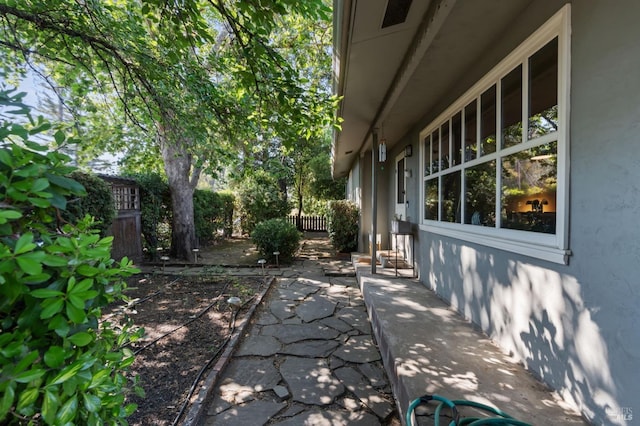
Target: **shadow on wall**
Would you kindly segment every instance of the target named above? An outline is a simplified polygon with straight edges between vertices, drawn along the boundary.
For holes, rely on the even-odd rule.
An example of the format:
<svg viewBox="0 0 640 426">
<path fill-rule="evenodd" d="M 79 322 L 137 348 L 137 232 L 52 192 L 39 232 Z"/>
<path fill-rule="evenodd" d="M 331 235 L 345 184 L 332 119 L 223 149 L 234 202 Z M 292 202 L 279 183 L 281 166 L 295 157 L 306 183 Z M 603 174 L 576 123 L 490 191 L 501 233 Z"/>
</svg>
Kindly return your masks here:
<svg viewBox="0 0 640 426">
<path fill-rule="evenodd" d="M 502 262 L 491 256 L 466 246 L 459 246 L 441 241 L 433 243 L 426 263 L 430 268 L 423 282 L 451 303 L 452 307 L 479 326 L 502 348 L 523 362 L 526 367 L 558 392 L 568 402 L 576 406 L 591 421 L 624 425 L 623 407 L 619 406 L 620 395 L 612 376 L 607 346 L 599 326 L 592 318 L 582 299 L 580 283 L 573 277 L 525 263 L 512 260 Z"/>
</svg>

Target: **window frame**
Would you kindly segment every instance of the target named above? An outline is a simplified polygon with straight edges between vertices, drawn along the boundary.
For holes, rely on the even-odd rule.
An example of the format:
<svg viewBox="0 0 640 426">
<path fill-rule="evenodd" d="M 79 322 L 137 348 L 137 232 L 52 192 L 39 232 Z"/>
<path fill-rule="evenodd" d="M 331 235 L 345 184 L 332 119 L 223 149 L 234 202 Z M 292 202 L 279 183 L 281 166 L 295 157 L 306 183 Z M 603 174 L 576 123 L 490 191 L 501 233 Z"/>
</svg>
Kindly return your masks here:
<svg viewBox="0 0 640 426">
<path fill-rule="evenodd" d="M 520 254 L 560 264 L 567 264 L 571 253 L 569 249 L 569 131 L 570 105 L 569 101 L 570 83 L 570 4 L 566 4 L 554 15 L 420 132 L 419 136 L 421 181 L 420 190 L 421 207 L 419 228 L 424 231 Z M 462 174 L 461 190 L 464 198 L 465 191 L 464 172 L 469 168 L 488 161 L 496 160 L 496 227 L 485 227 L 464 223 L 464 214 L 460 223 L 443 222 L 439 207 L 437 220 L 425 219 L 425 184 L 434 174 L 425 175 L 425 139 L 448 123 L 452 126 L 453 117 L 462 110 L 463 142 L 462 162 L 438 171 L 438 203 L 441 204 L 443 175 L 460 170 Z M 556 234 L 547 234 L 499 227 L 501 180 L 501 158 L 552 141 L 557 142 Z M 529 58 L 557 36 L 558 40 L 558 78 L 557 83 L 558 127 L 556 131 L 531 140 L 524 138 L 522 143 L 502 149 L 500 131 L 501 104 L 499 96 L 502 78 L 521 64 L 523 68 L 523 81 L 527 81 Z M 496 133 L 497 141 L 496 152 L 478 156 L 470 161 L 465 161 L 464 125 L 464 110 L 469 103 L 476 102 L 476 120 L 480 120 L 480 96 L 496 84 L 497 101 L 496 106 Z M 522 104 L 523 134 L 528 132 L 528 84 L 523 84 Z M 480 126 L 476 124 L 476 129 L 479 133 Z M 453 130 L 449 127 L 450 139 Z"/>
</svg>

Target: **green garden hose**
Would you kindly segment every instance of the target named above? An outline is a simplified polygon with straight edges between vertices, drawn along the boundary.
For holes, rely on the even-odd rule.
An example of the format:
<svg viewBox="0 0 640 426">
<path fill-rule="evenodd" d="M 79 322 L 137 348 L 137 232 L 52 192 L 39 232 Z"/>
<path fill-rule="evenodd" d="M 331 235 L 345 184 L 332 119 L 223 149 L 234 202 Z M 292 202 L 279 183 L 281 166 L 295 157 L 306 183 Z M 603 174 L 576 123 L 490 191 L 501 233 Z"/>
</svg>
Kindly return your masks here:
<svg viewBox="0 0 640 426">
<path fill-rule="evenodd" d="M 442 409 L 446 407 L 450 409 L 452 419 L 448 426 L 468 426 L 501 425 L 524 426 L 531 426 L 530 424 L 515 419 L 501 410 L 484 404 L 466 400 L 450 400 L 444 397 L 437 395 L 425 395 L 415 399 L 409 404 L 406 415 L 406 426 L 413 426 L 413 412 L 418 405 L 435 401 L 439 402 L 434 411 L 434 426 L 440 426 L 440 417 Z M 458 409 L 459 406 L 465 406 L 472 407 L 490 414 L 497 417 L 469 417 L 461 418 Z"/>
</svg>

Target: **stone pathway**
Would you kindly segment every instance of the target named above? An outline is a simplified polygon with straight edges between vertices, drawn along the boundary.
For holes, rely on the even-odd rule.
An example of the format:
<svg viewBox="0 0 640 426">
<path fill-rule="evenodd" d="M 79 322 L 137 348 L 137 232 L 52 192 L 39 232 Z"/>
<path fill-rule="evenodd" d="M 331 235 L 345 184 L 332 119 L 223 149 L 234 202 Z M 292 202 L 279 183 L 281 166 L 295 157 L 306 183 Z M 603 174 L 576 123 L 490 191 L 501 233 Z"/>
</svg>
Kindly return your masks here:
<svg viewBox="0 0 640 426">
<path fill-rule="evenodd" d="M 342 262 L 323 256 L 327 248 L 308 240 L 303 248 L 303 259 L 291 267 L 277 271 L 281 275 L 257 312 L 240 345 L 216 384 L 206 408 L 201 425 L 315 425 L 400 425 L 390 386 L 382 365 L 380 353 L 374 342 L 365 306 L 356 280 L 346 261 Z"/>
</svg>

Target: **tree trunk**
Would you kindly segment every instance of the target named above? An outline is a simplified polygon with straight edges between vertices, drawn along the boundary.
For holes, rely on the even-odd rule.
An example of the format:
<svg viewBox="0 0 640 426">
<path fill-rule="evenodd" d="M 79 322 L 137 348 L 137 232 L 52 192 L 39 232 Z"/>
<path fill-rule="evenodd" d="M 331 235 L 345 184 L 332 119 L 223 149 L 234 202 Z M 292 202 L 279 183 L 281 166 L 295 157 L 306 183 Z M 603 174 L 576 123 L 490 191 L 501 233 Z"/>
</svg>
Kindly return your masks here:
<svg viewBox="0 0 640 426">
<path fill-rule="evenodd" d="M 171 195 L 172 213 L 172 230 L 170 256 L 183 260 L 194 261 L 194 254 L 192 250 L 195 246 L 196 240 L 194 217 L 194 210 L 193 195 L 195 186 L 194 179 L 197 184 L 197 175 L 190 177 L 192 166 L 191 156 L 184 144 L 179 141 L 169 141 L 161 131 L 160 138 L 161 150 Z"/>
</svg>

